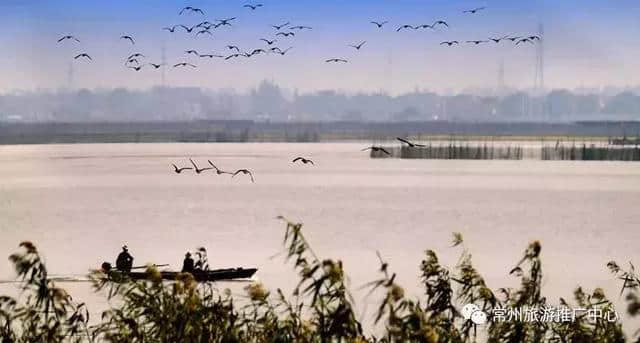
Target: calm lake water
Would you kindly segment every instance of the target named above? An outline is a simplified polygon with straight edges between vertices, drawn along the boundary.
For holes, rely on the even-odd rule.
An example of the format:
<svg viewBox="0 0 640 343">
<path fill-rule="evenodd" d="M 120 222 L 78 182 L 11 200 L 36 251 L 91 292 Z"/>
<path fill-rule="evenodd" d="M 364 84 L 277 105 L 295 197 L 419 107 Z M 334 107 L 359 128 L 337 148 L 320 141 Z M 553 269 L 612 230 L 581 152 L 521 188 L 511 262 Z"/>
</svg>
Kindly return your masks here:
<svg viewBox="0 0 640 343">
<path fill-rule="evenodd" d="M 640 163 L 614 162 L 490 161 L 370 159 L 368 153 L 359 151 L 367 144 L 119 144 L 0 146 L 0 255 L 9 256 L 21 240 L 32 240 L 40 248 L 53 274 L 82 274 L 108 260 L 113 262 L 123 243 L 128 245 L 137 265 L 148 262 L 167 263 L 179 269 L 185 251 L 206 246 L 213 267 L 259 267 L 258 278 L 269 288 L 290 288 L 297 281 L 290 265 L 284 264 L 282 256 L 272 257 L 282 251 L 283 223 L 275 219 L 279 214 L 304 223 L 304 232 L 320 256 L 342 258 L 357 300 L 362 300 L 360 286 L 378 277 L 376 251 L 380 252 L 410 294 L 420 295 L 418 267 L 426 249 L 434 249 L 446 265 L 454 266 L 461 249 L 450 248 L 452 232 L 462 232 L 475 264 L 492 289 L 518 284 L 508 273 L 531 240 L 542 241 L 544 288 L 553 303 L 560 295 L 569 299 L 577 284 L 589 289 L 602 286 L 610 297 L 616 300 L 620 285 L 604 267 L 609 260 L 640 262 L 638 246 L 640 239 Z M 187 166 L 191 157 L 204 167 L 208 158 L 224 169 L 248 168 L 255 172 L 255 184 L 242 175 L 235 178 L 207 173 L 174 174 L 170 163 Z M 92 298 L 85 283 L 68 286 L 81 298 Z M 4 280 L 14 277 L 9 263 L 0 263 L 0 278 Z M 316 166 L 291 164 L 296 155 L 314 159 Z"/>
</svg>

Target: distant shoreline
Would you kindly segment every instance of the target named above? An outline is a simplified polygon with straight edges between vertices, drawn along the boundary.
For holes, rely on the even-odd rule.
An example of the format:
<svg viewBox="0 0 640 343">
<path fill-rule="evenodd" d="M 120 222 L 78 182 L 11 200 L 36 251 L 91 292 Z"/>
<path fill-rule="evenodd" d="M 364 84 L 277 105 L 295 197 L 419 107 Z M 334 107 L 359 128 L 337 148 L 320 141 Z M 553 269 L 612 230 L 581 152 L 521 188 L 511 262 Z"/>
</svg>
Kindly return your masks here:
<svg viewBox="0 0 640 343">
<path fill-rule="evenodd" d="M 526 122 L 459 122 L 437 121 L 408 122 L 259 122 L 244 120 L 214 121 L 148 122 L 59 123 L 0 123 L 0 145 L 27 144 L 113 143 L 156 143 L 255 142 L 328 142 L 373 140 L 378 141 L 393 139 L 398 136 L 432 140 L 468 139 L 497 141 L 504 140 L 570 140 L 605 141 L 611 138 L 634 137 L 640 133 L 640 121 L 618 122 L 596 121 L 588 122 L 548 123 Z"/>
</svg>

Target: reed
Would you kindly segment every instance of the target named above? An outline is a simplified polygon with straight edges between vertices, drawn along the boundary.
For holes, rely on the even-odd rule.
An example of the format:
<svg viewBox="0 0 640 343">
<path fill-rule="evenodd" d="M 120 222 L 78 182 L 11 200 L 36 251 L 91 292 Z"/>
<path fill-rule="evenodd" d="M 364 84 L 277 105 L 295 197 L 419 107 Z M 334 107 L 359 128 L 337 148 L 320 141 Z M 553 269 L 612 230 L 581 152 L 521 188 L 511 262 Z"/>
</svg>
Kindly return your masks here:
<svg viewBox="0 0 640 343">
<path fill-rule="evenodd" d="M 323 258 L 314 252 L 304 233 L 303 224 L 284 220 L 284 254 L 298 277 L 298 284 L 290 296 L 278 289 L 272 292 L 260 282 L 246 286 L 246 299 L 237 302 L 228 290 L 219 290 L 211 284 L 197 284 L 189 273 L 180 274 L 174 282 L 163 283 L 155 267 L 149 266 L 147 280 L 109 279 L 100 270 L 91 274 L 96 291 L 105 292 L 112 307 L 103 312 L 96 325 L 89 325 L 89 312 L 84 304 L 77 304 L 65 290 L 56 286 L 49 278 L 46 267 L 36 247 L 30 242 L 20 243 L 20 251 L 10 256 L 22 286 L 21 298 L 0 295 L 0 335 L 2 343 L 61 342 L 306 342 L 477 342 L 481 334 L 484 342 L 627 342 L 620 322 L 607 320 L 604 315 L 613 313 L 614 307 L 600 288 L 589 292 L 579 287 L 574 290 L 572 303 L 560 298 L 557 307 L 569 310 L 578 308 L 603 315 L 592 318 L 581 314 L 569 320 L 496 320 L 496 311 L 511 308 L 547 309 L 554 305 L 542 292 L 541 244 L 536 241 L 530 243 L 509 274 L 520 281 L 518 287 L 490 289 L 476 268 L 460 234 L 454 233 L 452 249 L 460 249 L 460 260 L 453 268 L 443 265 L 434 251 L 428 249 L 416 269 L 425 294 L 417 298 L 409 297 L 398 282 L 391 266 L 378 255 L 380 277 L 363 286 L 380 297 L 373 319 L 382 329 L 378 335 L 367 334 L 354 312 L 355 303 L 347 286 L 347 267 L 338 259 Z M 640 314 L 640 281 L 631 265 L 627 271 L 612 261 L 606 266 L 622 283 L 621 295 L 627 296 L 629 318 Z M 483 324 L 467 318 L 462 309 L 463 304 L 475 304 L 477 309 L 488 316 L 488 322 Z"/>
<path fill-rule="evenodd" d="M 586 144 L 588 143 L 565 145 L 561 144 L 549 145 L 543 144 L 539 147 L 507 144 L 498 144 L 484 142 L 450 141 L 446 142 L 428 143 L 420 147 L 396 146 L 382 147 L 392 155 L 387 155 L 382 152 L 371 152 L 369 157 L 374 158 L 432 159 L 493 160 L 521 160 L 525 159 L 544 160 L 600 161 L 640 161 L 640 146 L 625 146 Z"/>
<path fill-rule="evenodd" d="M 519 160 L 523 159 L 523 150 L 521 146 L 501 145 L 493 145 L 485 143 L 481 144 L 465 142 L 450 142 L 446 144 L 430 143 L 423 147 L 410 147 L 406 146 L 398 147 L 383 147 L 392 154 L 389 156 L 380 152 L 372 152 L 370 157 L 375 158 L 393 157 L 395 158 L 418 159 L 458 159 L 481 160 Z"/>
<path fill-rule="evenodd" d="M 592 144 L 588 145 L 584 143 L 581 145 L 574 145 L 566 146 L 562 145 L 558 146 L 543 146 L 541 155 L 543 160 L 570 160 L 593 161 L 640 161 L 640 148 L 637 146 L 617 146 L 613 145 L 599 146 Z"/>
</svg>

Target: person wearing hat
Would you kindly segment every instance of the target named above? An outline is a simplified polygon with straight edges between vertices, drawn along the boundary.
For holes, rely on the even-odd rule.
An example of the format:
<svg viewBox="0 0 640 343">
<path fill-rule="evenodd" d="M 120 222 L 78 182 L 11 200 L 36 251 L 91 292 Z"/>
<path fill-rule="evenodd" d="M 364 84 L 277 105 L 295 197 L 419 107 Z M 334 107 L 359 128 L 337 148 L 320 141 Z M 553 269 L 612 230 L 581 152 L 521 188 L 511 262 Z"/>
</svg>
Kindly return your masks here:
<svg viewBox="0 0 640 343">
<path fill-rule="evenodd" d="M 134 258 L 130 255 L 128 251 L 128 247 L 126 245 L 122 247 L 122 251 L 118 256 L 116 260 L 116 268 L 121 271 L 126 272 L 130 272 L 132 268 Z"/>
<path fill-rule="evenodd" d="M 188 251 L 185 255 L 185 258 L 183 262 L 182 272 L 184 273 L 187 272 L 193 274 L 194 270 L 195 270 L 194 265 L 194 261 L 191 257 L 191 255 Z"/>
</svg>

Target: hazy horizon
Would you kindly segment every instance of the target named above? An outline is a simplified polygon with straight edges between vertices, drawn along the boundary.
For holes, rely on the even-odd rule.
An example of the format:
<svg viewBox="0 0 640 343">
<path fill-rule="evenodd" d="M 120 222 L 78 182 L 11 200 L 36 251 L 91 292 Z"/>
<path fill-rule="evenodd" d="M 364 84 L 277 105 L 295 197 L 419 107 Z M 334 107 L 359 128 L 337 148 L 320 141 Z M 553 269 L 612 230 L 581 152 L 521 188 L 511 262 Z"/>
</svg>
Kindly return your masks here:
<svg viewBox="0 0 640 343">
<path fill-rule="evenodd" d="M 543 96 L 553 92 L 566 91 L 575 94 L 586 94 L 612 96 L 622 93 L 629 92 L 640 95 L 640 84 L 618 85 L 607 84 L 591 87 L 583 85 L 575 87 L 561 87 L 538 89 L 531 87 L 512 87 L 508 85 L 500 89 L 493 85 L 473 87 L 473 86 L 457 89 L 438 90 L 427 87 L 415 87 L 399 92 L 390 93 L 387 89 L 357 90 L 334 88 L 323 88 L 311 90 L 305 90 L 287 87 L 272 79 L 262 79 L 253 84 L 249 84 L 244 88 L 200 86 L 196 85 L 184 85 L 158 84 L 141 87 L 116 86 L 112 87 L 69 87 L 65 85 L 56 87 L 43 87 L 24 89 L 20 88 L 6 89 L 0 89 L 0 96 L 9 96 L 29 94 L 54 94 L 73 93 L 88 91 L 97 93 L 121 90 L 133 92 L 150 92 L 163 88 L 176 90 L 185 89 L 192 89 L 207 93 L 216 93 L 240 95 L 248 95 L 260 89 L 261 85 L 268 84 L 278 87 L 286 99 L 291 100 L 295 94 L 302 95 L 310 95 L 330 92 L 348 97 L 359 96 L 383 95 L 390 97 L 401 97 L 413 94 L 432 94 L 444 97 L 464 95 L 479 96 L 494 96 L 501 97 L 520 93 L 524 93 L 533 96 Z"/>
<path fill-rule="evenodd" d="M 208 89 L 233 89 L 240 92 L 247 91 L 266 78 L 284 88 L 308 92 L 331 89 L 351 93 L 383 91 L 392 95 L 406 93 L 418 89 L 442 93 L 453 93 L 472 88 L 494 88 L 498 86 L 500 64 L 504 62 L 504 86 L 526 90 L 534 85 L 536 47 L 531 44 L 515 46 L 510 42 L 448 47 L 438 45 L 443 40 L 482 40 L 496 36 L 537 34 L 539 25 L 544 25 L 545 89 L 600 88 L 604 86 L 625 87 L 640 83 L 633 75 L 639 72 L 640 49 L 633 46 L 640 31 L 640 4 L 633 1 L 602 2 L 593 0 L 556 3 L 549 1 L 513 2 L 505 1 L 434 1 L 424 2 L 404 0 L 391 3 L 385 1 L 263 2 L 265 6 L 253 11 L 242 7 L 243 2 L 211 2 L 199 0 L 172 4 L 146 0 L 130 3 L 119 0 L 106 3 L 87 3 L 74 0 L 52 2 L 8 0 L 0 4 L 0 18 L 7 24 L 0 41 L 11 53 L 0 54 L 0 62 L 4 67 L 0 91 L 54 89 L 71 86 L 76 89 L 116 88 L 145 89 L 162 84 L 162 71 L 145 69 L 138 72 L 125 68 L 123 62 L 128 55 L 139 51 L 147 56 L 145 62 L 161 63 L 163 46 L 168 64 L 185 61 L 199 65 L 195 70 L 167 68 L 164 85 L 172 87 L 200 87 Z M 226 44 L 236 44 L 247 50 L 266 47 L 260 38 L 274 38 L 275 30 L 269 26 L 287 21 L 294 25 L 309 25 L 314 29 L 298 31 L 294 38 L 279 38 L 278 47 L 294 47 L 285 57 L 275 54 L 239 60 L 205 59 L 185 55 L 184 50 L 195 49 L 202 53 L 227 54 Z M 193 25 L 202 21 L 238 16 L 233 26 L 212 30 L 213 36 L 203 35 L 197 38 L 182 31 L 171 34 L 161 28 L 178 24 Z M 447 21 L 451 28 L 395 32 L 398 25 L 431 23 L 440 19 Z M 188 5 L 202 8 L 207 15 L 187 14 L 177 15 L 181 8 Z M 81 42 L 57 42 L 60 36 L 74 34 Z M 347 64 L 328 64 L 323 60 L 335 57 L 349 59 Z M 82 52 L 90 53 L 94 61 L 74 60 L 73 56 Z M 368 22 L 372 20 L 388 20 L 389 24 L 380 30 Z M 462 14 L 463 10 L 484 6 L 488 8 L 475 14 Z M 125 33 L 136 39 L 136 46 L 118 38 Z M 347 45 L 367 41 L 359 52 Z"/>
<path fill-rule="evenodd" d="M 247 92 L 239 92 L 233 89 L 209 90 L 198 87 L 157 87 L 141 91 L 122 88 L 89 90 L 89 89 L 49 91 L 45 90 L 20 92 L 0 96 L 0 121 L 32 122 L 65 121 L 99 122 L 104 121 L 147 121 L 221 119 L 245 119 L 263 121 L 409 121 L 442 120 L 465 121 L 522 121 L 563 122 L 579 120 L 637 120 L 640 109 L 640 88 L 618 90 L 614 88 L 590 91 L 555 90 L 543 93 L 539 91 L 525 92 L 514 90 L 479 90 L 475 93 L 444 95 L 419 90 L 394 96 L 383 93 L 359 93 L 351 94 L 333 91 L 301 92 L 284 88 L 269 81 L 262 81 L 257 87 Z"/>
</svg>

